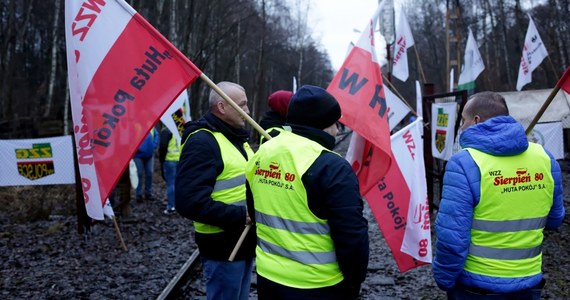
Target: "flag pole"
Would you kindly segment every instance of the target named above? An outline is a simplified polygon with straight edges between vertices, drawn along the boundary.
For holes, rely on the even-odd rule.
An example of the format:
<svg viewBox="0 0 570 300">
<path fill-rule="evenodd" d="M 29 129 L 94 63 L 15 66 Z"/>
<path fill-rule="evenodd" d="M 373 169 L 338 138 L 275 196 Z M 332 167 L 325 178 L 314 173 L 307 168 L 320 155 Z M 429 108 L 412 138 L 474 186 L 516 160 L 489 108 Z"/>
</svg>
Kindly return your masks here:
<svg viewBox="0 0 570 300">
<path fill-rule="evenodd" d="M 557 72 L 555 67 L 554 64 L 553 64 L 551 59 L 550 56 L 547 56 L 549 61 L 549 63 L 553 71 L 554 75 L 558 78 L 559 78 L 558 72 Z"/>
<path fill-rule="evenodd" d="M 272 137 L 262 128 L 247 114 L 226 94 L 212 81 L 203 73 L 199 77 L 204 81 L 214 90 L 229 104 L 253 127 L 262 135 L 269 141 Z M 234 258 L 242 244 L 250 229 L 251 225 L 247 224 L 242 233 L 228 259 L 229 261 L 233 261 Z"/>
<path fill-rule="evenodd" d="M 423 83 L 427 83 L 421 62 L 419 56 L 419 54 L 415 45 L 415 43 L 413 46 L 415 54 L 416 54 L 416 58 L 418 63 L 419 71 L 420 69 L 420 74 L 422 78 Z"/>
<path fill-rule="evenodd" d="M 411 113 L 417 116 L 417 112 L 413 109 L 403 96 L 402 96 L 391 82 L 387 80 L 385 76 L 382 73 L 383 82 L 386 82 L 398 97 L 400 97 L 406 105 L 410 110 Z"/>
<path fill-rule="evenodd" d="M 549 95 L 547 99 L 540 109 L 539 111 L 525 131 L 525 135 L 531 134 L 530 133 L 538 121 L 552 101 L 560 89 L 562 84 L 570 77 L 570 68 L 568 68 L 557 83 Z"/>
<path fill-rule="evenodd" d="M 214 90 L 231 106 L 253 127 L 268 140 L 272 137 L 262 128 L 247 114 L 243 110 L 225 93 L 212 81 L 202 72 L 199 77 L 204 81 Z"/>
<path fill-rule="evenodd" d="M 120 230 L 118 226 L 118 224 L 114 215 L 112 218 L 113 223 L 122 246 L 125 251 L 129 251 L 128 250 L 124 241 Z"/>
</svg>

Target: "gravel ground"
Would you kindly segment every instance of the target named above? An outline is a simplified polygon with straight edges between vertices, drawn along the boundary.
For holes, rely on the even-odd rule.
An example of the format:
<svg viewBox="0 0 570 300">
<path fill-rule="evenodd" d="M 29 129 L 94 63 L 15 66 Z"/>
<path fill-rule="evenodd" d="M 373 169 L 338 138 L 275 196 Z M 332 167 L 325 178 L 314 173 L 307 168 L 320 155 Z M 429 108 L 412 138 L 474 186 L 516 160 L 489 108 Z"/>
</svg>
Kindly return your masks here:
<svg viewBox="0 0 570 300">
<path fill-rule="evenodd" d="M 118 223 L 128 251 L 122 249 L 112 221 L 108 220 L 95 224 L 91 233 L 87 235 L 77 234 L 77 223 L 74 213 L 73 187 L 25 187 L 0 189 L 0 259 L 2 264 L 0 272 L 0 299 L 155 299 L 162 291 L 195 249 L 190 221 L 179 216 L 161 214 L 166 204 L 164 185 L 160 179 L 155 179 L 156 201 L 141 203 L 132 203 L 130 217 L 118 217 Z M 366 213 L 369 222 L 371 255 L 368 276 L 362 287 L 362 299 L 442 299 L 446 296 L 436 286 L 432 278 L 430 265 L 422 266 L 401 275 L 371 213 L 367 208 Z M 562 228 L 557 231 L 546 233 L 543 250 L 544 272 L 548 282 L 542 296 L 546 299 L 570 299 L 570 273 L 569 269 L 570 227 L 568 217 Z M 52 200 L 50 216 L 34 221 L 25 221 L 26 210 L 20 208 L 31 201 L 32 206 L 48 202 L 48 198 Z M 192 295 L 186 299 L 200 299 L 204 294 L 203 282 L 197 282 L 192 285 Z M 570 194 L 565 189 L 566 209 L 570 210 Z M 568 172 L 565 172 L 565 187 L 569 182 Z M 255 300 L 255 288 L 250 297 Z"/>
</svg>

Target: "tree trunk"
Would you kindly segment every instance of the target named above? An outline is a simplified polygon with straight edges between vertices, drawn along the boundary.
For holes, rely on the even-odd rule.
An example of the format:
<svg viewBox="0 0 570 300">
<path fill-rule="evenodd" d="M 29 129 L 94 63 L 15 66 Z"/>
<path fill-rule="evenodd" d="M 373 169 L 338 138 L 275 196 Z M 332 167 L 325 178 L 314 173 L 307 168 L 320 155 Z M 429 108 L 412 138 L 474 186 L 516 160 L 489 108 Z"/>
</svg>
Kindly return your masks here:
<svg viewBox="0 0 570 300">
<path fill-rule="evenodd" d="M 507 19 L 505 15 L 504 0 L 499 0 L 498 3 L 499 7 L 501 32 L 501 52 L 502 50 L 505 66 L 508 86 L 509 88 L 514 86 L 511 74 L 512 73 L 509 60 L 509 54 L 507 40 L 507 32 L 506 25 Z"/>
<path fill-rule="evenodd" d="M 58 39 L 59 19 L 61 3 L 61 0 L 55 0 L 54 21 L 53 20 L 52 37 L 51 62 L 50 75 L 49 79 L 48 90 L 45 109 L 43 116 L 44 118 L 48 118 L 50 114 L 53 100 L 53 94 L 56 76 L 58 51 Z"/>
</svg>

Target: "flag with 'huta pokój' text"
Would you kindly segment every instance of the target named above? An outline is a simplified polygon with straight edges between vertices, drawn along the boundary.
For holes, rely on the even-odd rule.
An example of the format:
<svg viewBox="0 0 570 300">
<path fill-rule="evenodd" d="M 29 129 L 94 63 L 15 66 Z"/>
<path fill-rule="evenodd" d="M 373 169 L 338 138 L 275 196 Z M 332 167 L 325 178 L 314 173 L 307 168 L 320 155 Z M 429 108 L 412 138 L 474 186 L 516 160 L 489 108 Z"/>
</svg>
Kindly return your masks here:
<svg viewBox="0 0 570 300">
<path fill-rule="evenodd" d="M 99 1 L 87 1 L 65 0 L 65 26 L 69 85 L 77 155 L 86 209 L 89 217 L 99 220 L 104 218 L 103 205 L 141 142 L 165 111 L 183 90 L 203 73 L 139 14 L 123 0 Z"/>
<path fill-rule="evenodd" d="M 529 14 L 529 24 L 525 39 L 522 56 L 521 58 L 518 75 L 516 88 L 518 92 L 528 83 L 532 82 L 532 73 L 548 55 L 548 53 L 542 40 L 532 19 Z"/>
<path fill-rule="evenodd" d="M 385 177 L 376 184 L 368 193 L 364 195 L 375 217 L 379 227 L 390 249 L 399 269 L 402 273 L 414 268 L 431 262 L 432 257 L 429 208 L 427 197 L 427 188 L 423 155 L 423 142 L 422 138 L 423 122 L 421 117 L 392 135 L 391 140 L 393 162 Z"/>
<path fill-rule="evenodd" d="M 370 143 L 371 147 L 363 154 L 365 158 L 361 160 L 362 164 L 358 166 L 353 165 L 353 169 L 359 169 L 358 175 L 361 193 L 365 194 L 369 190 L 382 178 L 387 171 L 391 163 L 390 146 L 390 134 L 388 120 L 388 106 L 386 101 L 381 71 L 375 51 L 374 36 L 374 25 L 377 21 L 378 16 L 384 5 L 384 1 L 381 2 L 357 43 L 351 49 L 343 64 L 326 90 L 338 100 L 343 114 L 339 121 L 360 135 Z M 372 168 L 370 164 L 372 157 L 376 167 Z"/>
</svg>

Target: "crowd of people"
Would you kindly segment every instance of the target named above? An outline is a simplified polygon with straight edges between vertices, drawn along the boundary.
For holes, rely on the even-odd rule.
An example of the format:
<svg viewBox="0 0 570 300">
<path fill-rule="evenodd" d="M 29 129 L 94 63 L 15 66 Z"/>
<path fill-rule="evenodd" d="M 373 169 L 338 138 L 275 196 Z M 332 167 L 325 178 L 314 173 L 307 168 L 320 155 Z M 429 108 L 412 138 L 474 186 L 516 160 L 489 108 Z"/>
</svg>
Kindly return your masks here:
<svg viewBox="0 0 570 300">
<path fill-rule="evenodd" d="M 249 113 L 246 91 L 238 84 L 225 81 L 216 84 L 234 103 L 229 103 L 213 89 L 209 96 L 209 109 L 200 119 L 186 123 L 181 143 L 166 129 L 159 134 L 151 131 L 135 156 L 140 183 L 136 190 L 136 199 L 152 199 L 152 177 L 144 173 L 153 163 L 147 152 L 159 147 L 162 175 L 167 184 L 167 204 L 164 214 L 176 213 L 193 221 L 195 241 L 200 252 L 208 299 L 249 299 L 252 268 L 257 272 L 258 299 L 357 299 L 367 271 L 369 253 L 368 224 L 363 215 L 364 205 L 356 175 L 347 161 L 333 151 L 342 110 L 336 98 L 321 87 L 306 85 L 294 92 L 279 90 L 268 96 L 268 110 L 258 123 L 269 135 L 259 135 L 259 147 L 255 153 L 249 143 L 250 134 L 246 129 L 246 117 Z M 562 197 L 562 178 L 559 164 L 545 148 L 528 140 L 521 124 L 511 117 L 504 98 L 495 92 L 481 92 L 470 97 L 463 108 L 459 142 L 462 149 L 447 162 L 443 180 L 442 198 L 435 223 L 436 243 L 432 271 L 437 285 L 447 293 L 449 299 L 539 299 L 545 282 L 541 272 L 543 231 L 555 229 L 561 225 L 565 214 Z M 534 189 L 511 188 L 519 182 L 533 183 Z"/>
</svg>

